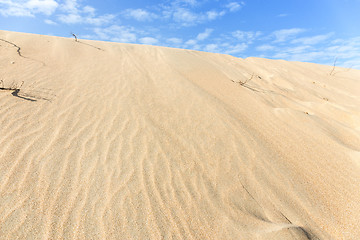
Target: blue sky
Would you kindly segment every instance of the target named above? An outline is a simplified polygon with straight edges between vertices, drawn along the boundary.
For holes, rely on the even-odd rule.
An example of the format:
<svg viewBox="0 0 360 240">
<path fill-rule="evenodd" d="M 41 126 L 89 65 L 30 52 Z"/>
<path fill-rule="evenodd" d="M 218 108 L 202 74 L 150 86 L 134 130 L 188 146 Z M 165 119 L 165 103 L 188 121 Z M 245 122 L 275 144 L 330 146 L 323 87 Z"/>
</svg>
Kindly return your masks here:
<svg viewBox="0 0 360 240">
<path fill-rule="evenodd" d="M 155 45 L 229 54 L 238 57 L 244 58 L 252 56 L 295 61 L 303 61 L 331 65 L 337 57 L 337 65 L 360 69 L 360 0 L 236 0 L 174 0 L 170 1 L 140 0 L 125 1 L 119 0 L 0 0 L 0 29 L 4 30 L 70 37 L 72 31 L 80 38 L 108 41 Z"/>
</svg>

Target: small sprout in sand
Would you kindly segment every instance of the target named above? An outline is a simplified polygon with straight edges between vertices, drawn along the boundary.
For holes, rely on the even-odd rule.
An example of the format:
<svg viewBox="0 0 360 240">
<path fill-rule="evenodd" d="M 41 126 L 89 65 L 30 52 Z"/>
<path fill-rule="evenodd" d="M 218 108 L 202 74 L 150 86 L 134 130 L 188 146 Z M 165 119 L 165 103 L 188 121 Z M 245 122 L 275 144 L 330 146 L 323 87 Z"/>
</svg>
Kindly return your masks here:
<svg viewBox="0 0 360 240">
<path fill-rule="evenodd" d="M 323 100 L 328 101 L 330 100 L 327 98 L 323 98 Z"/>
</svg>

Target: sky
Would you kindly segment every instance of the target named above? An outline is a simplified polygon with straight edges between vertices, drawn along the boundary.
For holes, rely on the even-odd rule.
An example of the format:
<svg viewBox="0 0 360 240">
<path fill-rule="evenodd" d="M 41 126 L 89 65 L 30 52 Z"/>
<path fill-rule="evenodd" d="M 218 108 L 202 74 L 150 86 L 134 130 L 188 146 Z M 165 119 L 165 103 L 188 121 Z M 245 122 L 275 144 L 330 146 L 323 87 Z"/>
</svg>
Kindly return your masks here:
<svg viewBox="0 0 360 240">
<path fill-rule="evenodd" d="M 331 65 L 360 69 L 360 0 L 222 0 L 165 0 L 161 1 L 151 0 L 103 0 L 99 1 L 91 0 L 0 0 L 0 30 L 4 30 L 67 37 L 72 37 L 71 33 L 75 33 L 78 38 L 126 43 L 144 44 L 179 48 L 226 54 L 241 58 L 252 57 L 258 57 L 317 63 Z"/>
</svg>

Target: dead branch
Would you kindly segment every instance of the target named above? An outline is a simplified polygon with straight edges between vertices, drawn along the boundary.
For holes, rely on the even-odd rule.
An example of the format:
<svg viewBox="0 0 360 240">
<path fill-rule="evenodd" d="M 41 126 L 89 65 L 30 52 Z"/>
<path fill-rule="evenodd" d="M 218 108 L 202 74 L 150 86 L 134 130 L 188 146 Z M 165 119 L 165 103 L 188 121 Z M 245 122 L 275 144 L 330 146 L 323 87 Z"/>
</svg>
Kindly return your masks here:
<svg viewBox="0 0 360 240">
<path fill-rule="evenodd" d="M 332 74 L 333 76 L 334 72 L 336 66 L 337 56 L 334 60 L 333 67 L 330 73 L 331 76 Z"/>
<path fill-rule="evenodd" d="M 78 41 L 77 37 L 74 33 L 70 33 L 74 36 L 76 43 Z"/>
</svg>

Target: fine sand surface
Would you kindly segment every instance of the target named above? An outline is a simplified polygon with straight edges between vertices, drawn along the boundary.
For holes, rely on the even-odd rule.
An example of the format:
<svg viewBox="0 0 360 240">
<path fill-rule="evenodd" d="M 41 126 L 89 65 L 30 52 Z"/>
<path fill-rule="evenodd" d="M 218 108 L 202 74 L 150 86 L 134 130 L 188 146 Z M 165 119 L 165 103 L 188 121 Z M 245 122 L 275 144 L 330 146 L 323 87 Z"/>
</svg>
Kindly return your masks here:
<svg viewBox="0 0 360 240">
<path fill-rule="evenodd" d="M 158 47 L 82 40 L 0 31 L 0 88 L 0 155 L 0 239 L 359 239 L 360 233 L 360 70 L 336 68 L 330 76 L 332 66 L 254 58 L 241 59 L 226 55 Z M 249 80 L 245 85 L 237 83 Z"/>
</svg>

